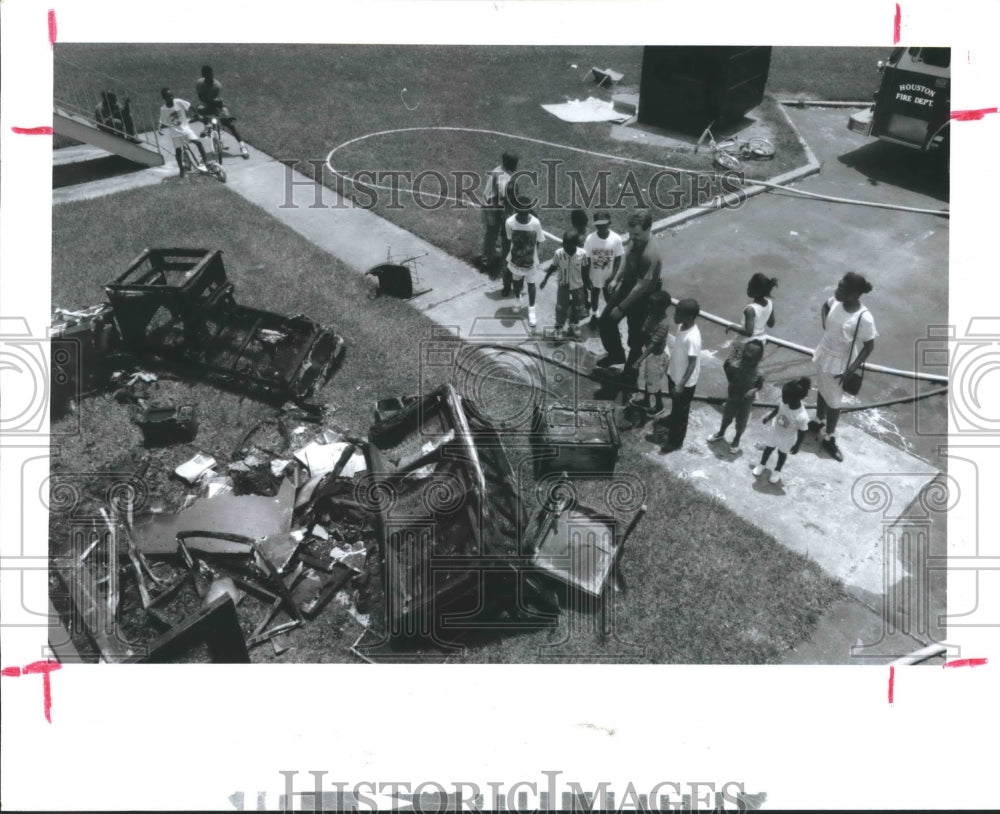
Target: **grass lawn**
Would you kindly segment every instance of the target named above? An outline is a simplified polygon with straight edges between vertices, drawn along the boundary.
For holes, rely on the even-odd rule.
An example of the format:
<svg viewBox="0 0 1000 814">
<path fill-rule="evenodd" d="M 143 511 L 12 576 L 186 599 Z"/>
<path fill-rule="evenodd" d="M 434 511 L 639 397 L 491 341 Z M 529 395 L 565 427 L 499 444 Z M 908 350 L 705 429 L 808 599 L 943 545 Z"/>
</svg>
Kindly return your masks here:
<svg viewBox="0 0 1000 814">
<path fill-rule="evenodd" d="M 649 512 L 630 541 L 622 567 L 630 590 L 616 601 L 616 638 L 599 643 L 589 613 L 565 611 L 556 628 L 493 639 L 448 658 L 464 662 L 613 661 L 651 663 L 763 663 L 775 661 L 808 635 L 824 608 L 841 595 L 840 587 L 809 560 L 786 550 L 770 537 L 645 458 L 639 446 L 626 437 L 618 469 L 644 484 Z M 103 299 L 102 285 L 122 271 L 126 263 L 145 246 L 197 246 L 222 249 L 238 302 L 290 314 L 303 313 L 342 332 L 349 343 L 343 365 L 319 395 L 332 425 L 361 435 L 367 432 L 376 398 L 425 390 L 451 376 L 447 369 L 424 375 L 420 363 L 420 339 L 432 336 L 433 323 L 406 304 L 392 299 L 369 299 L 365 279 L 209 178 L 195 178 L 53 208 L 53 304 L 69 308 L 89 305 Z M 242 433 L 258 419 L 274 414 L 274 407 L 204 384 L 164 379 L 154 387 L 155 394 L 197 403 L 201 426 L 196 442 L 148 451 L 150 464 L 146 479 L 151 493 L 172 509 L 180 505 L 185 490 L 168 473 L 199 449 L 211 453 L 224 465 Z M 55 433 L 78 420 L 82 431 L 61 441 L 52 469 L 63 476 L 126 467 L 142 441 L 126 406 L 106 395 L 85 400 Z M 339 606 L 331 605 L 314 621 L 291 635 L 294 646 L 281 661 L 351 661 L 347 648 L 361 631 Z M 484 406 L 509 416 L 525 394 L 510 386 L 497 390 L 507 402 Z M 585 501 L 605 490 L 607 483 L 593 482 L 583 490 Z M 254 649 L 254 660 L 275 660 L 269 646 Z M 53 520 L 53 549 L 59 546 L 60 527 Z M 525 488 L 526 511 L 534 510 L 532 491 Z"/>
<path fill-rule="evenodd" d="M 544 228 L 557 235 L 569 226 L 568 210 L 575 206 L 612 208 L 614 227 L 623 232 L 626 211 L 648 205 L 657 219 L 720 192 L 720 179 L 672 172 L 656 178 L 662 166 L 712 173 L 710 152 L 693 153 L 694 138 L 667 147 L 641 128 L 616 129 L 606 124 L 568 124 L 545 112 L 539 105 L 592 96 L 609 99 L 610 91 L 598 88 L 586 75 L 591 65 L 612 67 L 626 75 L 618 89 L 637 92 L 642 62 L 642 47 L 323 46 L 233 45 L 58 45 L 57 56 L 123 79 L 134 102 L 157 110 L 160 86 L 170 84 L 181 97 L 191 99 L 201 63 L 211 61 L 248 142 L 277 158 L 297 160 L 301 170 L 313 176 L 333 149 L 335 168 L 352 177 L 364 172 L 440 173 L 446 180 L 444 194 L 460 198 L 458 171 L 480 177 L 498 163 L 502 150 L 512 148 L 521 156 L 521 170 L 538 172 L 538 182 L 527 189 L 542 198 L 539 213 Z M 481 224 L 477 208 L 458 208 L 438 197 L 443 188 L 435 175 L 427 175 L 421 188 L 427 193 L 423 207 L 404 191 L 395 202 L 387 192 L 377 195 L 376 212 L 456 256 L 473 262 L 480 250 Z M 815 66 L 810 52 L 779 57 L 785 49 L 775 49 L 772 86 L 799 89 L 811 98 L 868 98 L 875 77 L 856 78 L 860 64 L 871 65 L 875 59 L 855 57 L 852 49 L 824 49 Z M 744 165 L 749 177 L 770 177 L 804 163 L 801 149 L 773 102 L 768 100 L 754 113 L 777 146 L 775 161 Z M 323 182 L 341 188 L 367 206 L 374 196 L 336 178 L 325 168 Z M 71 81 L 72 66 L 56 61 L 56 92 Z M 843 71 L 836 70 L 838 51 L 850 54 Z M 580 173 L 576 187 L 567 172 Z M 447 127 L 488 132 L 445 131 Z M 595 185 L 604 174 L 606 189 Z M 797 80 L 808 75 L 810 88 Z M 409 179 L 397 183 L 409 190 Z"/>
</svg>

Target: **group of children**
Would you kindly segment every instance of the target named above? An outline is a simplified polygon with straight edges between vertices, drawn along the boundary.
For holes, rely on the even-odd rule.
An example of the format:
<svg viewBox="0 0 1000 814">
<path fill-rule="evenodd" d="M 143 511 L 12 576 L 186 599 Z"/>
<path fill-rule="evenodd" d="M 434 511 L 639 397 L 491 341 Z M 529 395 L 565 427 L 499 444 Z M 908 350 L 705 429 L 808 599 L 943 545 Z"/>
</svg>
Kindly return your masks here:
<svg viewBox="0 0 1000 814">
<path fill-rule="evenodd" d="M 579 337 L 582 324 L 586 319 L 589 306 L 591 327 L 597 323 L 599 301 L 602 290 L 607 301 L 609 287 L 618 273 L 624 254 L 622 238 L 610 229 L 611 218 L 609 212 L 596 212 L 594 219 L 595 231 L 588 234 L 588 216 L 584 210 L 576 209 L 571 214 L 572 228 L 563 233 L 562 245 L 554 254 L 548 269 L 537 288 L 544 288 L 550 277 L 556 275 L 558 284 L 555 313 L 555 337 Z M 539 273 L 538 245 L 546 240 L 540 221 L 526 208 L 519 208 L 505 223 L 505 244 L 508 248 L 505 274 L 510 276 L 511 290 L 516 300 L 515 313 L 521 313 L 522 292 L 526 283 L 528 296 L 528 325 L 534 327 L 537 323 L 535 307 L 537 281 Z M 502 293 L 508 294 L 506 281 Z"/>
<path fill-rule="evenodd" d="M 664 397 L 671 396 L 670 414 L 662 419 L 667 431 L 666 452 L 680 448 L 685 440 L 690 409 L 700 372 L 701 336 L 696 321 L 701 309 L 695 299 L 682 299 L 675 305 L 673 322 L 677 327 L 671 349 L 668 343 L 672 298 L 663 290 L 651 294 L 643 327 L 643 351 L 627 372 L 635 373 L 637 393 L 628 404 L 652 419 L 665 411 Z M 610 215 L 606 212 L 594 213 L 595 232 L 587 234 L 588 217 L 582 209 L 571 213 L 572 228 L 566 231 L 538 288 L 544 288 L 550 277 L 557 276 L 554 338 L 578 338 L 589 309 L 593 325 L 597 320 L 600 295 L 603 290 L 606 299 L 621 266 L 624 250 L 621 238 L 610 230 Z M 707 439 L 711 442 L 723 441 L 731 425 L 736 427 L 729 451 L 737 454 L 755 399 L 764 382 L 759 370 L 769 329 L 775 325 L 772 292 L 778 280 L 756 272 L 750 279 L 746 291 L 750 300 L 743 310 L 742 324 L 725 328 L 738 334 L 723 365 L 728 385 L 720 428 Z M 803 402 L 812 386 L 809 377 L 801 377 L 783 384 L 780 403 L 762 419 L 771 427 L 759 462 L 751 467 L 754 477 L 762 475 L 773 452 L 777 451 L 777 459 L 768 481 L 778 485 L 788 454 L 797 454 L 809 423 Z M 539 220 L 527 210 L 520 210 L 506 221 L 506 233 L 510 248 L 508 264 L 518 305 L 525 280 L 528 284 L 529 302 L 528 323 L 536 325 L 534 305 L 538 263 L 537 246 L 545 239 Z"/>
<path fill-rule="evenodd" d="M 697 300 L 681 299 L 675 308 L 674 321 L 678 326 L 672 352 L 667 343 L 669 321 L 667 314 L 672 301 L 668 293 L 661 291 L 650 296 L 648 316 L 643 327 L 644 347 L 638 362 L 637 394 L 629 404 L 652 417 L 663 413 L 663 393 L 671 394 L 672 410 L 665 420 L 668 436 L 667 450 L 679 448 L 685 438 L 690 407 L 698 377 L 701 344 L 700 333 L 695 321 L 700 313 Z M 727 396 L 719 429 L 707 439 L 711 443 L 723 441 L 730 426 L 736 424 L 730 451 L 737 454 L 755 400 L 764 381 L 758 369 L 763 356 L 767 329 L 775 325 L 773 301 L 769 297 L 778 280 L 756 273 L 750 280 L 746 293 L 751 300 L 743 311 L 743 325 L 728 328 L 745 338 L 735 340 L 723 367 L 728 382 Z M 771 484 L 781 484 L 781 473 L 788 455 L 797 453 L 808 428 L 808 416 L 803 403 L 812 385 L 809 377 L 801 377 L 782 384 L 780 403 L 762 419 L 770 427 L 760 460 L 751 467 L 754 478 L 762 475 L 773 452 L 777 451 L 777 460 L 769 478 Z"/>
</svg>

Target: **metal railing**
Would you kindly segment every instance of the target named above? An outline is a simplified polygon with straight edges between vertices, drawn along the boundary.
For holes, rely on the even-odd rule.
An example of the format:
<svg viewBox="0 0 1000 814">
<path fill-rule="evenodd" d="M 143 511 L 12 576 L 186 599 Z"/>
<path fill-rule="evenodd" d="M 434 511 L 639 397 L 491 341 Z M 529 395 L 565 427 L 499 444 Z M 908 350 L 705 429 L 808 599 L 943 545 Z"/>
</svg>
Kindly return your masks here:
<svg viewBox="0 0 1000 814">
<path fill-rule="evenodd" d="M 56 56 L 54 60 L 54 108 L 92 125 L 96 128 L 125 138 L 132 136 L 132 140 L 161 153 L 157 132 L 160 110 L 150 101 L 133 97 L 120 79 Z M 104 93 L 114 93 L 121 108 L 128 105 L 134 132 L 128 134 L 124 128 L 98 122 L 97 107 L 102 101 Z"/>
</svg>

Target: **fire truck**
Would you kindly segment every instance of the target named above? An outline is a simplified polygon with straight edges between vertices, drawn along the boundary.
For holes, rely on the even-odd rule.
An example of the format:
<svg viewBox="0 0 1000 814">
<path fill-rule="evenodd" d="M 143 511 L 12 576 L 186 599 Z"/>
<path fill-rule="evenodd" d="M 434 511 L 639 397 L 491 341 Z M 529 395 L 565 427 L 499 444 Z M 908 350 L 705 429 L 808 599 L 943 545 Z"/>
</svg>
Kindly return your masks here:
<svg viewBox="0 0 1000 814">
<path fill-rule="evenodd" d="M 886 61 L 879 60 L 876 65 L 882 77 L 870 108 L 852 115 L 848 124 L 850 130 L 888 142 L 927 152 L 932 151 L 948 152 L 950 130 L 950 67 L 951 49 L 943 47 L 901 47 L 893 50 Z"/>
</svg>

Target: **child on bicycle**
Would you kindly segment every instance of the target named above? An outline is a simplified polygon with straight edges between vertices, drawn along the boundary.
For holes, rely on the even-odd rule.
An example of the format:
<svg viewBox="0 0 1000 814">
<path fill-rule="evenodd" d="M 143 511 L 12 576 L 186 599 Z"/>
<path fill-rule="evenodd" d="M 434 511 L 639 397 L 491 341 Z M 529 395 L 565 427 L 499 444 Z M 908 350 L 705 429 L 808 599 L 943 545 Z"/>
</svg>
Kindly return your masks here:
<svg viewBox="0 0 1000 814">
<path fill-rule="evenodd" d="M 788 454 L 797 454 L 808 427 L 808 416 L 803 402 L 811 386 L 811 380 L 806 376 L 784 383 L 781 394 L 781 403 L 762 419 L 764 424 L 771 422 L 770 432 L 759 463 L 751 468 L 754 477 L 759 477 L 763 472 L 772 451 L 778 450 L 777 463 L 769 478 L 770 484 L 780 484 L 782 479 L 781 472 Z"/>
<path fill-rule="evenodd" d="M 667 314 L 672 301 L 668 292 L 661 290 L 650 294 L 648 314 L 642 328 L 643 350 L 634 365 L 638 369 L 637 388 L 641 391 L 634 396 L 629 404 L 653 417 L 658 415 L 664 410 L 663 395 L 670 390 L 667 376 L 670 352 L 666 345 L 670 324 Z M 651 395 L 654 400 L 650 402 Z"/>
<path fill-rule="evenodd" d="M 728 358 L 723 365 L 728 382 L 727 398 L 724 405 L 722 418 L 719 430 L 708 438 L 709 443 L 724 440 L 725 434 L 731 424 L 735 421 L 736 432 L 730 447 L 730 452 L 735 454 L 739 451 L 740 441 L 746 428 L 751 408 L 760 388 L 763 384 L 763 379 L 759 372 L 759 364 L 763 355 L 763 343 L 757 339 L 751 339 L 744 344 L 738 364 L 734 365 Z"/>
<path fill-rule="evenodd" d="M 158 132 L 163 132 L 164 128 L 168 128 L 173 143 L 181 177 L 185 174 L 183 158 L 183 152 L 187 143 L 194 143 L 201 156 L 201 162 L 196 168 L 201 172 L 207 172 L 208 159 L 203 146 L 197 136 L 190 127 L 189 116 L 190 105 L 187 101 L 175 97 L 172 90 L 165 86 L 160 92 L 165 105 L 161 106 Z"/>
<path fill-rule="evenodd" d="M 196 82 L 196 93 L 199 100 L 197 111 L 200 116 L 216 116 L 221 124 L 234 136 L 239 145 L 241 154 L 244 159 L 249 159 L 248 148 L 240 136 L 234 124 L 234 119 L 222 99 L 222 85 L 214 76 L 213 68 L 209 65 L 203 65 L 201 69 L 201 76 Z"/>
<path fill-rule="evenodd" d="M 571 229 L 564 232 L 562 246 L 553 253 L 551 264 L 539 286 L 543 289 L 551 274 L 557 274 L 557 289 L 555 311 L 555 339 L 561 339 L 563 335 L 563 325 L 567 322 L 566 335 L 573 338 L 580 338 L 579 324 L 586 316 L 586 298 L 590 285 L 588 260 L 580 247 L 579 233 Z"/>
</svg>

